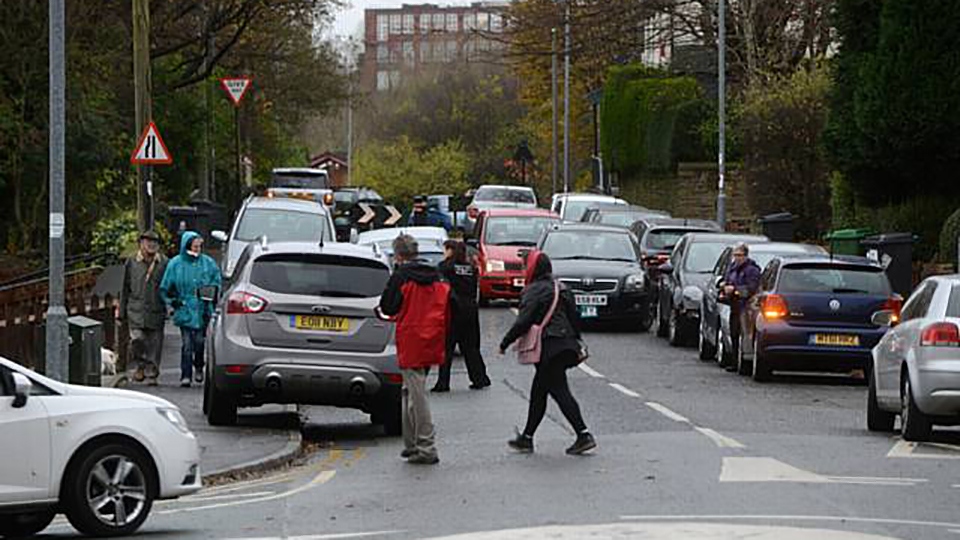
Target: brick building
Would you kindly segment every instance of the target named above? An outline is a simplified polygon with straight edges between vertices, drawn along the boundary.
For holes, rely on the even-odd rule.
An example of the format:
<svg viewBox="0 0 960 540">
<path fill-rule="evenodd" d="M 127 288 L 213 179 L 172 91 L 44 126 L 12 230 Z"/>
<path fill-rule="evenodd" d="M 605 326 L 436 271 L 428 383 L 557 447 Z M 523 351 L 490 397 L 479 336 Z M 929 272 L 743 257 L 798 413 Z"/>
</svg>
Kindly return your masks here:
<svg viewBox="0 0 960 540">
<path fill-rule="evenodd" d="M 502 49 L 504 44 L 496 38 L 504 29 L 504 11 L 510 3 L 506 0 L 476 2 L 462 6 L 441 6 L 433 4 L 404 4 L 401 8 L 385 9 L 369 9 L 365 11 L 364 36 L 365 51 L 360 62 L 361 88 L 368 92 L 382 91 L 398 87 L 405 76 L 410 76 L 432 65 L 478 62 Z"/>
</svg>

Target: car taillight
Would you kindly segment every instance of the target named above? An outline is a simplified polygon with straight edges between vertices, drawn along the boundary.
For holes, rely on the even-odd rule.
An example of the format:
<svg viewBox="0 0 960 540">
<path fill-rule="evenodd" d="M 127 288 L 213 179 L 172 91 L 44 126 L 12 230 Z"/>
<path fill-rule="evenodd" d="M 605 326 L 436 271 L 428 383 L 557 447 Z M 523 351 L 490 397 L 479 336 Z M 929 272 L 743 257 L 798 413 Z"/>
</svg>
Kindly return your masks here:
<svg viewBox="0 0 960 540">
<path fill-rule="evenodd" d="M 960 331 L 956 324 L 945 322 L 931 324 L 922 330 L 921 337 L 921 346 L 938 347 L 960 347 Z"/>
<path fill-rule="evenodd" d="M 403 384 L 403 378 L 402 374 L 397 374 L 389 373 L 384 375 L 388 382 L 394 384 Z"/>
<path fill-rule="evenodd" d="M 255 314 L 263 312 L 268 305 L 267 301 L 257 296 L 244 292 L 235 292 L 229 297 L 227 305 L 227 315 L 236 315 Z"/>
<path fill-rule="evenodd" d="M 477 219 L 479 215 L 479 211 L 478 208 L 472 206 L 468 208 L 468 215 L 470 219 Z"/>
<path fill-rule="evenodd" d="M 249 367 L 244 365 L 229 365 L 224 368 L 225 373 L 232 375 L 241 375 L 245 373 Z"/>
<path fill-rule="evenodd" d="M 323 203 L 328 206 L 332 206 L 334 203 L 334 195 L 331 193 L 327 193 L 323 195 Z"/>
<path fill-rule="evenodd" d="M 773 320 L 785 318 L 789 315 L 788 305 L 783 297 L 775 294 L 771 294 L 762 299 L 761 306 L 761 311 L 764 318 L 768 320 Z"/>
<path fill-rule="evenodd" d="M 891 324 L 900 323 L 901 311 L 903 304 L 903 299 L 899 296 L 893 296 L 884 302 L 881 310 L 891 311 Z"/>
</svg>

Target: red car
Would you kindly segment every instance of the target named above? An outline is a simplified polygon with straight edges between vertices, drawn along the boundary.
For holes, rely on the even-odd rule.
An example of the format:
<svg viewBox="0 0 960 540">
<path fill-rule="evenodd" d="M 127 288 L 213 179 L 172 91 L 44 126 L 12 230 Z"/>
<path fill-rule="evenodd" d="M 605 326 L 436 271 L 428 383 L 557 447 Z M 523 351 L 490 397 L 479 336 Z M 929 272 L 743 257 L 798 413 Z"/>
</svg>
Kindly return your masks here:
<svg viewBox="0 0 960 540">
<path fill-rule="evenodd" d="M 481 306 L 489 305 L 490 300 L 499 299 L 514 300 L 519 299 L 524 285 L 524 266 L 521 251 L 535 249 L 543 232 L 551 226 L 561 221 L 559 216 L 545 209 L 505 209 L 489 209 L 480 213 L 474 231 L 474 237 L 469 243 L 479 251 L 478 264 L 480 269 L 479 292 L 479 301 Z"/>
</svg>

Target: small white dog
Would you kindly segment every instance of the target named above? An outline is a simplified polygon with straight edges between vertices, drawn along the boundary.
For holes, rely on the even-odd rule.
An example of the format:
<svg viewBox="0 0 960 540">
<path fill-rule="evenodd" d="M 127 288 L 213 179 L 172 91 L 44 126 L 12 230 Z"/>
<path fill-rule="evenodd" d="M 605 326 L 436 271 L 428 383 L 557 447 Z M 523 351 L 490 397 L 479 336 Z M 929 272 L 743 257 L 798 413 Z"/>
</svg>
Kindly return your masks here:
<svg viewBox="0 0 960 540">
<path fill-rule="evenodd" d="M 117 354 L 114 352 L 106 348 L 101 348 L 101 375 L 106 376 L 117 376 Z"/>
</svg>

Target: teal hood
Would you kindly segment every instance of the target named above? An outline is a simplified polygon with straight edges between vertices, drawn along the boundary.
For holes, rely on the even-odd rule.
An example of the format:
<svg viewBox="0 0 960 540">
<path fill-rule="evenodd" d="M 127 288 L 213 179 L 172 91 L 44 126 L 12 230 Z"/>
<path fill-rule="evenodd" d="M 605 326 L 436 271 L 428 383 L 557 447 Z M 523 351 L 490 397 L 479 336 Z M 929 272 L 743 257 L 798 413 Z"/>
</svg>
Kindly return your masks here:
<svg viewBox="0 0 960 540">
<path fill-rule="evenodd" d="M 180 254 L 182 256 L 189 256 L 188 251 L 190 244 L 196 239 L 202 237 L 199 233 L 192 231 L 185 231 L 181 237 Z"/>
</svg>

